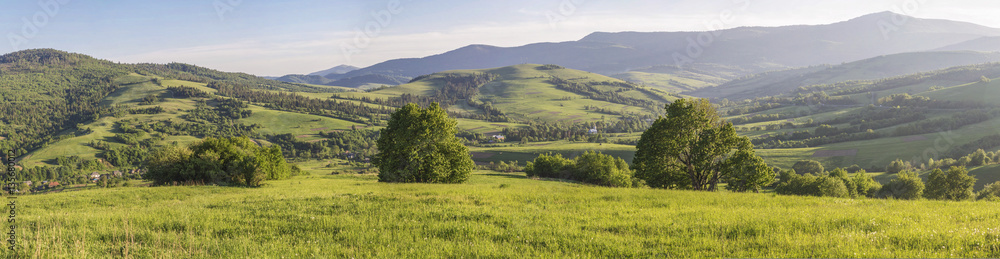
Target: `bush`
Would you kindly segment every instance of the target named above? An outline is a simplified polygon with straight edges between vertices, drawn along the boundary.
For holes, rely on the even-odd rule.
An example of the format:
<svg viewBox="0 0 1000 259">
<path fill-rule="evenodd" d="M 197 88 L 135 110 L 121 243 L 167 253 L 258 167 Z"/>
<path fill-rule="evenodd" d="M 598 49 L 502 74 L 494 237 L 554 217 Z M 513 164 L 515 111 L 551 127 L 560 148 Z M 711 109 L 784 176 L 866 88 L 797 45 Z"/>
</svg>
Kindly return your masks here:
<svg viewBox="0 0 1000 259">
<path fill-rule="evenodd" d="M 169 146 L 158 149 L 151 154 L 147 163 L 147 171 L 144 175 L 145 179 L 153 181 L 153 185 L 162 185 L 175 182 L 200 183 L 220 183 L 251 186 L 260 186 L 263 180 L 284 179 L 289 177 L 290 171 L 289 167 L 281 153 L 280 147 L 272 146 L 268 148 L 260 147 L 245 137 L 219 139 L 209 138 L 188 147 Z"/>
<path fill-rule="evenodd" d="M 571 177 L 572 170 L 574 161 L 563 158 L 562 155 L 558 153 L 554 155 L 548 154 L 541 154 L 532 162 L 528 162 L 525 168 L 526 175 L 529 177 L 542 177 L 567 179 Z"/>
<path fill-rule="evenodd" d="M 593 151 L 588 151 L 576 158 L 576 164 L 574 168 L 574 178 L 581 181 L 604 186 L 621 187 L 632 187 L 632 173 L 628 165 L 623 159 L 600 153 Z"/>
<path fill-rule="evenodd" d="M 856 164 L 854 164 L 844 169 L 849 173 L 854 174 L 859 172 L 860 171 L 864 171 L 864 169 L 858 165 Z"/>
<path fill-rule="evenodd" d="M 815 183 L 816 187 L 815 188 L 818 192 L 815 196 L 828 197 L 838 197 L 842 198 L 851 196 L 849 191 L 844 182 L 839 178 L 826 176 L 822 177 L 818 177 Z"/>
<path fill-rule="evenodd" d="M 976 181 L 975 177 L 968 175 L 967 170 L 963 167 L 951 167 L 946 173 L 939 169 L 935 169 L 929 174 L 925 193 L 925 197 L 929 199 L 956 200 L 966 200 L 973 199 L 975 195 L 973 188 Z"/>
<path fill-rule="evenodd" d="M 879 191 L 882 187 L 882 185 L 870 177 L 865 170 L 860 170 L 852 177 L 852 181 L 856 189 L 855 192 L 858 197 L 862 196 L 869 197 L 875 197 Z"/>
<path fill-rule="evenodd" d="M 918 199 L 922 196 L 925 187 L 920 177 L 916 173 L 908 171 L 901 171 L 897 178 L 892 180 L 881 188 L 878 195 L 880 197 L 888 198 L 905 199 L 909 200 Z"/>
<path fill-rule="evenodd" d="M 637 187 L 645 185 L 641 180 L 635 179 L 627 163 L 623 159 L 593 151 L 588 151 L 573 160 L 563 158 L 561 154 L 544 154 L 540 155 L 533 161 L 528 163 L 524 170 L 529 177 L 542 177 L 566 179 L 573 180 L 605 186 L 620 187 Z"/>
<path fill-rule="evenodd" d="M 891 162 L 889 166 L 886 167 L 886 172 L 890 174 L 894 174 L 898 173 L 902 171 L 911 170 L 912 166 L 910 162 L 908 161 L 904 161 L 900 159 Z"/>
<path fill-rule="evenodd" d="M 1000 201 L 1000 181 L 996 181 L 996 182 L 986 185 L 984 189 L 978 193 L 977 199 L 981 200 L 992 201 Z"/>
<path fill-rule="evenodd" d="M 796 172 L 800 174 L 812 174 L 817 175 L 822 174 L 825 170 L 821 163 L 817 161 L 811 160 L 802 160 L 795 163 L 792 168 Z"/>
</svg>

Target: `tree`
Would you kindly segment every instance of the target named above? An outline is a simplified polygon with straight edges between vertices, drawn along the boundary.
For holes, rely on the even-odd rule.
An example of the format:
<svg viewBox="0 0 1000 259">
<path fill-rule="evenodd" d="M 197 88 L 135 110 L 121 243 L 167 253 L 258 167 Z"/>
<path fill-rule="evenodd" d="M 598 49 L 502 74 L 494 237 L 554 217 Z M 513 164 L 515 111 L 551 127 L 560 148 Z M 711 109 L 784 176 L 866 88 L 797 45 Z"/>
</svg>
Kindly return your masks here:
<svg viewBox="0 0 1000 259">
<path fill-rule="evenodd" d="M 726 189 L 731 191 L 742 192 L 752 191 L 758 193 L 763 187 L 771 184 L 775 179 L 775 171 L 769 167 L 760 157 L 756 155 L 749 141 L 744 139 L 736 152 L 723 166 L 723 171 L 729 173 L 723 175 L 723 179 L 727 184 Z"/>
<path fill-rule="evenodd" d="M 728 173 L 726 166 L 730 159 L 734 157 L 734 149 L 738 148 L 746 138 L 737 136 L 731 123 L 724 122 L 707 99 L 680 99 L 666 106 L 666 117 L 659 118 L 641 136 L 637 144 L 633 167 L 636 177 L 646 181 L 649 186 L 657 188 L 670 188 L 714 191 L 723 175 Z"/>
<path fill-rule="evenodd" d="M 969 174 L 964 167 L 951 167 L 946 173 L 939 169 L 934 169 L 928 177 L 925 194 L 928 199 L 961 200 L 973 199 L 975 195 L 973 188 L 977 179 Z"/>
<path fill-rule="evenodd" d="M 886 172 L 890 174 L 895 174 L 904 171 L 912 169 L 912 164 L 908 161 L 904 161 L 900 159 L 891 162 L 889 166 L 886 167 Z"/>
<path fill-rule="evenodd" d="M 970 166 L 979 166 L 986 165 L 992 162 L 991 160 L 991 156 L 987 155 L 987 153 L 982 149 L 978 149 L 973 153 L 969 155 L 970 160 L 969 165 Z"/>
<path fill-rule="evenodd" d="M 862 167 L 856 164 L 854 164 L 844 169 L 849 173 L 854 174 L 861 171 L 864 171 Z"/>
<path fill-rule="evenodd" d="M 879 197 L 890 197 L 898 199 L 908 199 L 906 200 L 919 199 L 922 195 L 925 187 L 923 182 L 919 176 L 916 173 L 904 170 L 898 173 L 898 177 L 892 180 L 881 188 L 879 192 Z"/>
<path fill-rule="evenodd" d="M 791 167 L 798 173 L 801 174 L 810 174 L 819 175 L 826 171 L 825 170 L 821 163 L 817 161 L 811 160 L 801 160 L 797 162 Z"/>
<path fill-rule="evenodd" d="M 979 193 L 977 198 L 980 200 L 993 201 L 1000 201 L 1000 181 L 996 181 L 996 182 L 986 185 L 983 190 Z"/>
<path fill-rule="evenodd" d="M 475 166 L 467 149 L 455 135 L 457 122 L 453 119 L 449 118 L 446 112 L 436 103 L 432 103 L 424 110 L 415 104 L 410 103 L 391 114 L 387 127 L 383 129 L 377 142 L 378 152 L 373 162 L 379 169 L 379 182 L 417 182 L 440 183 L 460 183 L 466 181 Z"/>
<path fill-rule="evenodd" d="M 874 197 L 877 193 L 883 186 L 868 175 L 866 171 L 862 169 L 856 172 L 854 176 L 852 177 L 852 181 L 856 189 L 855 193 L 859 196 Z"/>
</svg>

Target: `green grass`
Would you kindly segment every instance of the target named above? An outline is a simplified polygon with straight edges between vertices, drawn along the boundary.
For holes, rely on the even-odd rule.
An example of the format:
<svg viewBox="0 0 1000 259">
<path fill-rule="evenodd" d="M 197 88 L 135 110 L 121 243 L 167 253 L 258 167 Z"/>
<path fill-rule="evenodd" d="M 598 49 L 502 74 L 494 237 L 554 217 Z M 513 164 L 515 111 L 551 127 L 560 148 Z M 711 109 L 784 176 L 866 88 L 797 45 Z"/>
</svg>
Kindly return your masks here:
<svg viewBox="0 0 1000 259">
<path fill-rule="evenodd" d="M 272 110 L 251 104 L 249 109 L 254 112 L 250 117 L 238 120 L 246 125 L 257 124 L 263 127 L 256 131 L 266 134 L 279 134 L 290 133 L 294 135 L 313 135 L 317 134 L 321 131 L 326 132 L 334 130 L 340 130 L 351 129 L 352 124 L 362 128 L 365 124 L 321 116 L 298 113 Z"/>
<path fill-rule="evenodd" d="M 1000 80 L 992 80 L 989 82 L 978 82 L 960 85 L 920 94 L 921 95 L 937 100 L 959 102 L 977 102 L 992 105 L 1000 105 L 1000 100 L 995 97 L 1000 96 Z"/>
<path fill-rule="evenodd" d="M 614 75 L 614 77 L 622 80 L 644 84 L 663 90 L 676 93 L 693 90 L 705 87 L 715 86 L 716 84 L 709 82 L 683 77 L 671 74 L 661 73 L 653 73 L 634 71 Z M 669 83 L 671 80 L 690 86 L 691 87 L 685 87 Z"/>
<path fill-rule="evenodd" d="M 308 176 L 269 182 L 262 188 L 242 188 L 207 186 L 179 187 L 132 187 L 26 196 L 18 199 L 18 253 L 23 257 L 69 258 L 108 257 L 159 258 L 349 258 L 480 257 L 552 258 L 557 257 L 675 257 L 999 257 L 1000 247 L 1000 213 L 989 203 L 928 201 L 862 200 L 746 194 L 593 187 L 566 182 L 526 179 L 522 175 L 482 173 L 474 174 L 468 183 L 451 185 L 376 183 L 374 175 Z"/>
</svg>

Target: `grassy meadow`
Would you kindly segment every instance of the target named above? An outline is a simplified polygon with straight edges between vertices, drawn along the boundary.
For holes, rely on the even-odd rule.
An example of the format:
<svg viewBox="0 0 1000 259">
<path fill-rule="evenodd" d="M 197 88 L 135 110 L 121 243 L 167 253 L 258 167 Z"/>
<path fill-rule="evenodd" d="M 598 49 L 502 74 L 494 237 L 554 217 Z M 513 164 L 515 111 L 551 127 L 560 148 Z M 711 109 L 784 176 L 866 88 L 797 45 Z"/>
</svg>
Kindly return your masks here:
<svg viewBox="0 0 1000 259">
<path fill-rule="evenodd" d="M 301 176 L 288 180 L 272 181 L 260 188 L 245 188 L 210 186 L 134 187 L 81 191 L 19 197 L 19 240 L 17 253 L 23 258 L 302 258 L 538 257 L 661 257 L 678 258 L 709 257 L 1000 257 L 1000 204 L 979 202 L 912 201 L 822 198 L 719 192 L 714 193 L 644 189 L 605 188 L 553 180 L 528 179 L 519 174 L 496 174 L 479 171 L 466 184 L 393 184 L 376 182 L 376 176 L 351 174 Z"/>
</svg>

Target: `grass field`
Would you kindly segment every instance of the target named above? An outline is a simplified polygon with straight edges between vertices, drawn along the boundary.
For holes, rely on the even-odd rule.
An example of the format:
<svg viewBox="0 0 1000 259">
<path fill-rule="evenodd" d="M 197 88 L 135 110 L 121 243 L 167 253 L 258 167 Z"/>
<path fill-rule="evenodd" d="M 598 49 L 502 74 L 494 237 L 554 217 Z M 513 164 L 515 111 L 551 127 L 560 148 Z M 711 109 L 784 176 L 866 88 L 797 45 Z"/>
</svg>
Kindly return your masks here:
<svg viewBox="0 0 1000 259">
<path fill-rule="evenodd" d="M 266 258 L 324 258 L 503 257 L 532 258 L 575 257 L 673 257 L 1000 257 L 1000 211 L 995 203 L 924 201 L 860 200 L 733 193 L 604 188 L 557 181 L 526 179 L 521 175 L 478 172 L 465 184 L 398 184 L 376 183 L 374 175 L 301 176 L 288 180 L 268 182 L 264 188 L 243 188 L 208 186 L 176 187 L 137 187 L 67 192 L 18 198 L 19 243 L 17 253 L 23 258 Z"/>
</svg>

